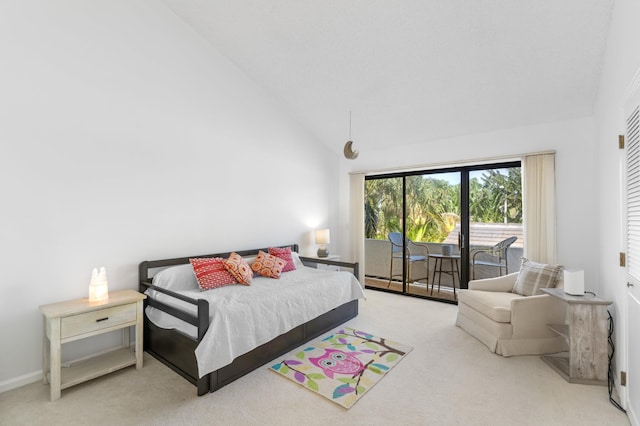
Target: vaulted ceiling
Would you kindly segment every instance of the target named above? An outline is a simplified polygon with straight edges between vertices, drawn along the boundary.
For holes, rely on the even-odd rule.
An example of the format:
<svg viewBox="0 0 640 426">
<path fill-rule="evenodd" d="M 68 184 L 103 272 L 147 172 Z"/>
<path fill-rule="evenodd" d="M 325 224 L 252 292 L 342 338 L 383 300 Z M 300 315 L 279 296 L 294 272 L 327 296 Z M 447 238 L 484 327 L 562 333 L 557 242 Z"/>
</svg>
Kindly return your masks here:
<svg viewBox="0 0 640 426">
<path fill-rule="evenodd" d="M 349 137 L 349 116 L 352 112 L 352 136 L 356 149 L 363 150 L 417 143 L 456 136 L 581 117 L 591 115 L 598 87 L 613 0 L 214 0 L 164 0 L 174 13 L 191 26 L 268 93 L 279 100 L 294 118 L 316 138 L 338 153 Z"/>
</svg>

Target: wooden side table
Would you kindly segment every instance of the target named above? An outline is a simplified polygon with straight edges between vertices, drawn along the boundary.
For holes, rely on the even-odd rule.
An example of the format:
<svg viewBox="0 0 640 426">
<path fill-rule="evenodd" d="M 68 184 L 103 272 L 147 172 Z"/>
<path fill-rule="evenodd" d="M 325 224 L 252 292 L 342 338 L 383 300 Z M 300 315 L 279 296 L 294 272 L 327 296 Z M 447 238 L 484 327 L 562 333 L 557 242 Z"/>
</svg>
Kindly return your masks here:
<svg viewBox="0 0 640 426">
<path fill-rule="evenodd" d="M 547 355 L 540 358 L 550 366 L 570 383 L 574 383 L 598 385 L 607 385 L 608 361 L 607 328 L 607 306 L 613 302 L 589 295 L 579 296 L 568 295 L 562 289 L 550 288 L 543 288 L 542 291 L 563 301 L 568 304 L 568 324 L 548 324 L 549 328 L 566 339 L 569 346 L 569 357 Z"/>
<path fill-rule="evenodd" d="M 108 300 L 90 303 L 87 298 L 39 306 L 44 318 L 44 337 L 43 382 L 50 384 L 50 400 L 54 401 L 60 398 L 61 390 L 114 371 L 135 364 L 138 370 L 143 367 L 143 301 L 147 296 L 133 290 L 110 292 Z M 61 369 L 62 345 L 69 342 L 121 329 L 123 330 L 123 344 L 121 348 L 88 359 L 76 365 Z M 135 325 L 135 350 L 131 351 L 129 329 Z"/>
</svg>

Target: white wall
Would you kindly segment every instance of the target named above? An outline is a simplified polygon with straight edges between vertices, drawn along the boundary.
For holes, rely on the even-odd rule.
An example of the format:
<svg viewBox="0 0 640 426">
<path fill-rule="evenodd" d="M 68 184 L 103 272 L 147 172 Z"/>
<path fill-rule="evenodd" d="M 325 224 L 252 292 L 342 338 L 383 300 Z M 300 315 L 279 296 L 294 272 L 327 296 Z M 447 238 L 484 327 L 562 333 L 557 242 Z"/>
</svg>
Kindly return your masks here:
<svg viewBox="0 0 640 426">
<path fill-rule="evenodd" d="M 623 238 L 625 226 L 624 220 L 623 201 L 624 194 L 621 182 L 623 151 L 619 150 L 617 145 L 618 135 L 625 133 L 623 109 L 628 87 L 640 67 L 640 51 L 637 44 L 640 39 L 640 3 L 636 0 L 616 0 L 611 22 L 598 98 L 596 105 L 597 129 L 597 154 L 599 161 L 598 177 L 599 221 L 598 226 L 601 243 L 601 249 L 599 255 L 602 296 L 615 302 L 610 308 L 616 326 L 615 335 L 616 352 L 615 361 L 615 378 L 621 377 L 619 372 L 626 368 L 623 313 L 624 299 L 626 288 L 625 269 L 619 266 L 619 253 L 626 251 Z M 625 393 L 618 386 L 618 393 L 624 397 Z"/>
<path fill-rule="evenodd" d="M 597 160 L 595 153 L 595 131 L 593 119 L 585 118 L 472 135 L 416 145 L 400 149 L 390 148 L 374 152 L 361 152 L 355 161 L 342 160 L 341 165 L 343 172 L 341 179 L 341 201 L 342 217 L 347 217 L 343 211 L 348 211 L 348 179 L 347 172 L 385 169 L 392 165 L 398 168 L 411 168 L 421 164 L 426 169 L 433 165 L 456 165 L 462 162 L 493 157 L 518 157 L 522 154 L 556 150 L 557 237 L 558 249 L 558 262 L 568 267 L 585 268 L 585 287 L 593 292 L 599 290 L 598 243 L 598 201 L 594 195 L 594 190 L 597 186 L 596 172 Z M 340 250 L 348 254 L 350 250 L 344 241 Z"/>
<path fill-rule="evenodd" d="M 331 226 L 336 223 L 337 207 L 333 190 L 338 184 L 338 157 L 313 140 L 237 69 L 172 14 L 162 3 L 150 0 L 43 0 L 0 3 L 0 269 L 3 278 L 0 284 L 0 389 L 38 379 L 42 360 L 42 320 L 38 305 L 87 296 L 91 268 L 106 265 L 111 289 L 137 288 L 137 265 L 140 261 L 296 242 L 309 254 L 316 249 L 309 238 L 312 225 Z"/>
</svg>

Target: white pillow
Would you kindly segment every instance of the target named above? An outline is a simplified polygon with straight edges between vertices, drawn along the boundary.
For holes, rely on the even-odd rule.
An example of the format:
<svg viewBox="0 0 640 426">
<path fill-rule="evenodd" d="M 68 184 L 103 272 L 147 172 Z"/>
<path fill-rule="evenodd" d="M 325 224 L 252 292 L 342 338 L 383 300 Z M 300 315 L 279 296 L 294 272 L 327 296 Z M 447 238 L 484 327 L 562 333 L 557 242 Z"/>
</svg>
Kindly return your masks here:
<svg viewBox="0 0 640 426">
<path fill-rule="evenodd" d="M 200 289 L 193 268 L 191 264 L 185 264 L 176 266 L 169 267 L 157 273 L 153 278 L 152 284 L 162 288 L 174 291 L 191 290 Z"/>
<path fill-rule="evenodd" d="M 251 266 L 255 261 L 257 257 L 257 255 L 252 255 L 254 256 L 246 256 L 242 258 L 247 262 L 247 264 Z"/>
<path fill-rule="evenodd" d="M 298 269 L 305 267 L 304 266 L 303 262 L 300 260 L 299 253 L 292 251 L 291 253 L 292 259 L 297 270 Z"/>
</svg>

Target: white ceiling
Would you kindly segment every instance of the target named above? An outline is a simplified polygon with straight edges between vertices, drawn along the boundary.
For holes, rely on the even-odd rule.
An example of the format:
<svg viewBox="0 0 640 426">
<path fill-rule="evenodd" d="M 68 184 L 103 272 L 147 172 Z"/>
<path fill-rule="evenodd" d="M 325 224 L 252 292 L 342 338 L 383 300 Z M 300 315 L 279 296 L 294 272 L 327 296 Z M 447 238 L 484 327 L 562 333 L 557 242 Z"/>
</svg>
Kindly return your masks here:
<svg viewBox="0 0 640 426">
<path fill-rule="evenodd" d="M 362 151 L 392 145 L 397 146 L 462 135 L 591 115 L 597 91 L 613 0 L 186 0 L 164 0 L 171 9 L 269 93 L 281 100 L 290 113 L 316 138 L 338 153 L 349 138 L 349 112 L 352 111 L 352 137 L 355 149 Z"/>
</svg>

